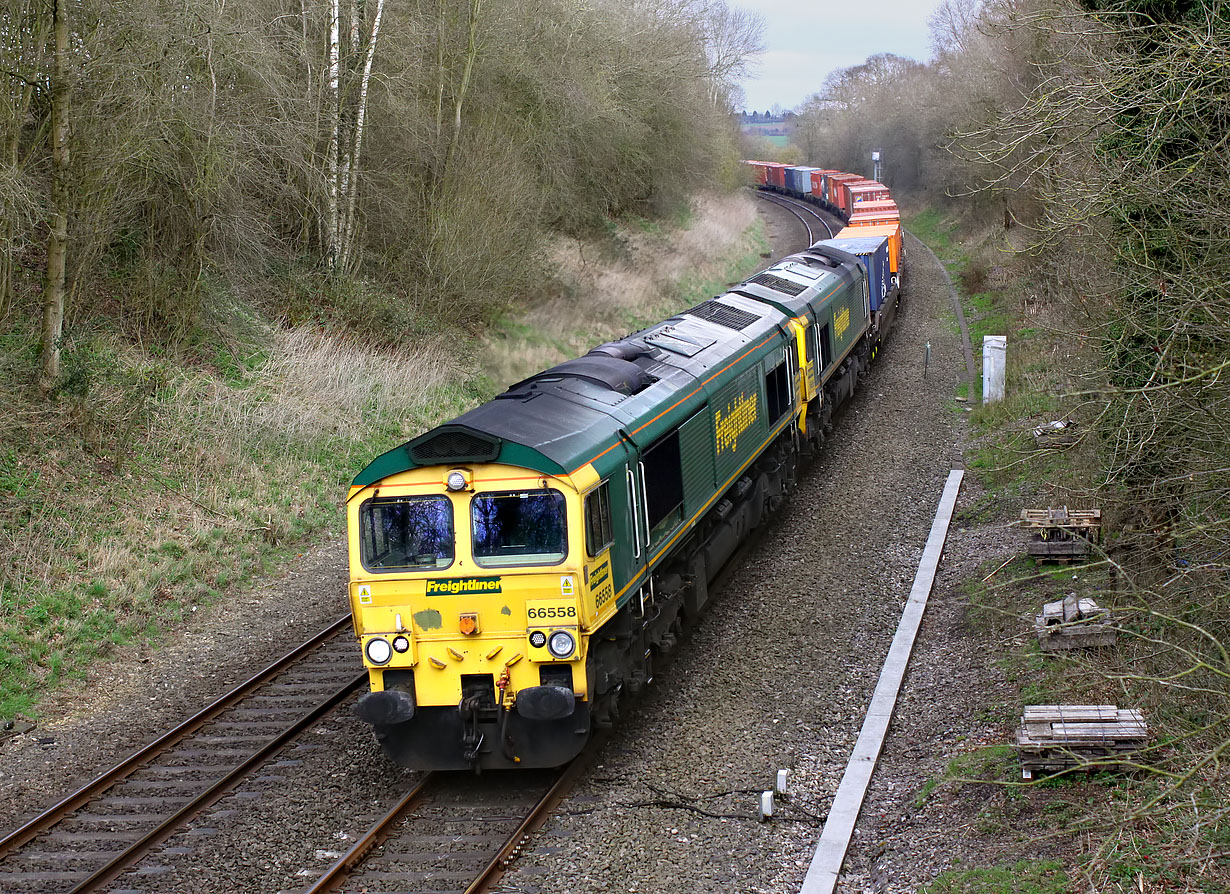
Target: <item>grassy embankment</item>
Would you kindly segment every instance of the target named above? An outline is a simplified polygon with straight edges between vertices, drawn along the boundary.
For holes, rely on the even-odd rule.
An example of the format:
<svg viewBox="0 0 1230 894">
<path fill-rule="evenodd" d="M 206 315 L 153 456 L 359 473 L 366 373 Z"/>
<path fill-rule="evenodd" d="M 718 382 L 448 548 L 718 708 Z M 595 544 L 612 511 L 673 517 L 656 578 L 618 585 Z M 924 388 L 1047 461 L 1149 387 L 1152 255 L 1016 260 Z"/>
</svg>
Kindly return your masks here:
<svg viewBox="0 0 1230 894">
<path fill-rule="evenodd" d="M 599 248 L 573 249 L 591 262 L 562 264 L 554 298 L 526 310 L 481 345 L 455 332 L 396 351 L 354 343 L 305 327 L 285 327 L 247 315 L 244 333 L 229 344 L 171 353 L 123 338 L 104 320 L 68 345 L 64 359 L 67 383 L 50 404 L 34 396 L 30 383 L 38 345 L 28 320 L 0 336 L 0 400 L 9 410 L 0 420 L 0 718 L 35 717 L 39 698 L 127 641 L 156 639 L 200 606 L 234 593 L 319 539 L 342 529 L 341 496 L 354 473 L 377 454 L 489 397 L 513 377 L 503 374 L 529 362 L 535 369 L 702 299 L 755 268 L 765 238 L 752 213 L 721 219 L 724 206 L 704 205 L 700 213 L 668 227 L 635 223 L 615 228 L 607 242 L 628 257 L 595 261 Z"/>
<path fill-rule="evenodd" d="M 1088 653 L 1042 654 L 1028 624 L 1044 603 L 1075 593 L 1109 607 L 1130 607 L 1141 595 L 1096 556 L 1085 566 L 1041 566 L 1024 555 L 1001 567 L 997 559 L 962 584 L 970 605 L 969 620 L 1001 646 L 991 659 L 1016 691 L 1012 702 L 985 704 L 983 718 L 1002 725 L 1007 739 L 1026 704 L 1112 704 L 1143 709 L 1155 736 L 1138 773 L 1076 773 L 1023 785 L 1013 750 L 1003 746 L 977 747 L 951 763 L 943 777 L 929 781 L 915 799 L 919 807 L 941 786 L 1002 785 L 1007 797 L 978 815 L 972 833 L 1011 843 L 1020 861 L 974 870 L 958 867 L 945 873 L 925 891 L 977 894 L 1018 891 L 1061 892 L 1094 885 L 1097 890 L 1226 890 L 1226 871 L 1200 873 L 1201 854 L 1225 853 L 1230 840 L 1230 822 L 1207 804 L 1225 804 L 1225 774 L 1207 771 L 1207 783 L 1183 795 L 1209 818 L 1195 823 L 1162 790 L 1218 743 L 1204 734 L 1217 723 L 1204 694 L 1158 681 L 1168 672 L 1166 643 L 1184 631 L 1137 608 L 1125 618 L 1117 646 Z M 1008 335 L 1006 400 L 981 406 L 977 387 L 970 413 L 974 436 L 966 461 L 985 495 L 957 518 L 957 524 L 1009 525 L 1022 507 L 1097 506 L 1114 496 L 1098 491 L 1100 454 L 1091 424 L 1100 404 L 1070 396 L 1089 387 L 1081 380 L 1096 359 L 1064 318 L 1063 308 L 1038 301 L 1027 272 L 1014 268 L 1003 233 L 970 233 L 936 211 L 912 215 L 905 224 L 944 260 L 960 291 L 976 354 L 984 334 Z M 1050 445 L 1034 437 L 1036 426 L 1061 419 L 1075 422 L 1076 444 Z M 1051 861 L 1037 859 L 1038 838 L 1067 841 L 1073 858 L 1062 870 Z M 1103 545 L 1113 555 L 1117 544 L 1113 511 Z M 954 401 L 955 413 L 968 405 Z"/>
</svg>

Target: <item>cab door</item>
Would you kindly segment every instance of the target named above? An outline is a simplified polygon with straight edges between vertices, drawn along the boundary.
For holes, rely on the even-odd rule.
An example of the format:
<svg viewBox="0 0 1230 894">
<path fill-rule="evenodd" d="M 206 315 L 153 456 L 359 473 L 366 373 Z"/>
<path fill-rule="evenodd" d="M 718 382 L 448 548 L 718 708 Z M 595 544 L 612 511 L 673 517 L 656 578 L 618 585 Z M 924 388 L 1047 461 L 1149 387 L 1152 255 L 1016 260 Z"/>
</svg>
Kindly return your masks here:
<svg viewBox="0 0 1230 894">
<path fill-rule="evenodd" d="M 648 534 L 643 480 L 636 453 L 627 440 L 620 444 L 621 461 L 610 475 L 610 505 L 614 542 L 611 551 L 616 593 L 622 591 L 641 574 L 647 559 L 647 538 Z"/>
</svg>

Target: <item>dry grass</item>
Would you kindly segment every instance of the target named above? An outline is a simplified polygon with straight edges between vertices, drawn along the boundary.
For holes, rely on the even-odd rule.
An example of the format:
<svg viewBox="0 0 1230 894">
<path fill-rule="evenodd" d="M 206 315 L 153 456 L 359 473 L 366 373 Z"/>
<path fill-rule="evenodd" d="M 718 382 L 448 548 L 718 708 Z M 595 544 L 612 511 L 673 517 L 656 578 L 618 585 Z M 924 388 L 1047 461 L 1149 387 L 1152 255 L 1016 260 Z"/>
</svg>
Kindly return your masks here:
<svg viewBox="0 0 1230 894">
<path fill-rule="evenodd" d="M 598 343 L 618 337 L 708 297 L 706 290 L 720 291 L 728 280 L 741 278 L 754 270 L 763 247 L 753 200 L 743 194 L 699 197 L 685 227 L 649 232 L 624 226 L 616 236 L 620 250 L 616 259 L 600 246 L 563 239 L 553 247 L 552 262 L 560 288 L 514 318 L 499 338 L 489 339 L 483 360 L 492 381 L 500 385 L 510 384 L 532 373 L 581 354 Z"/>
</svg>

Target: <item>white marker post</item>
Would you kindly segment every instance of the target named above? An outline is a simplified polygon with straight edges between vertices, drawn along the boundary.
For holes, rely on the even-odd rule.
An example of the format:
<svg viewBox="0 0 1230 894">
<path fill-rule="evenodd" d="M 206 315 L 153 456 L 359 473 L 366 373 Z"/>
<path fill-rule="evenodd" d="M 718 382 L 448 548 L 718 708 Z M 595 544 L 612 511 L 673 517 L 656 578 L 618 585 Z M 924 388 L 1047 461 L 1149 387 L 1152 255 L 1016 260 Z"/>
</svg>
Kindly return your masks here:
<svg viewBox="0 0 1230 894">
<path fill-rule="evenodd" d="M 986 335 L 983 341 L 983 385 L 982 400 L 983 404 L 1003 401 L 1005 394 L 1006 362 L 1006 336 Z"/>
</svg>

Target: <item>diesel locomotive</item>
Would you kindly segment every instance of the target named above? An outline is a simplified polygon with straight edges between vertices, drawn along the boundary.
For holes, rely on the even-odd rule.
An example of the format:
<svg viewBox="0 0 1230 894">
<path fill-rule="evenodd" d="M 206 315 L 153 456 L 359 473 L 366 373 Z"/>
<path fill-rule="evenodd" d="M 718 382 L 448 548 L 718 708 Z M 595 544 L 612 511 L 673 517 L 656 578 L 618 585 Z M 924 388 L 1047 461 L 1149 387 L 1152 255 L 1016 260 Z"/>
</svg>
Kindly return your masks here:
<svg viewBox="0 0 1230 894">
<path fill-rule="evenodd" d="M 480 769 L 558 766 L 578 754 L 593 730 L 615 722 L 622 697 L 640 691 L 653 677 L 655 659 L 673 649 L 684 626 L 704 609 L 713 579 L 749 532 L 775 510 L 794 484 L 798 462 L 822 446 L 834 409 L 851 396 L 891 324 L 900 296 L 900 274 L 876 276 L 873 261 L 888 254 L 886 236 L 875 246 L 828 240 L 783 260 L 720 296 L 514 384 L 492 400 L 378 457 L 354 479 L 347 500 L 350 605 L 371 688 L 355 706 L 393 762 L 416 769 Z"/>
</svg>

